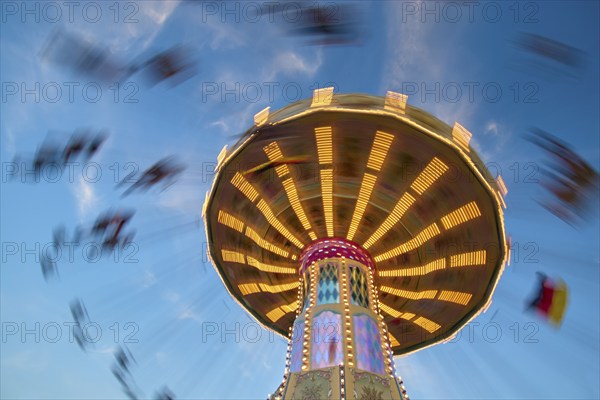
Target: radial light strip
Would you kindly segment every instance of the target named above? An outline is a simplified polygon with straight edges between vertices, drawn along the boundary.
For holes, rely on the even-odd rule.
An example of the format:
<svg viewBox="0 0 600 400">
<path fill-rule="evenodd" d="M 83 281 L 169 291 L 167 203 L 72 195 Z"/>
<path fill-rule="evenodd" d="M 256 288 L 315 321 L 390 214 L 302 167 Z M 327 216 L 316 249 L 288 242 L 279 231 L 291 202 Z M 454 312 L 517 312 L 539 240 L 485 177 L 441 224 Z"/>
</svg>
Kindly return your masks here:
<svg viewBox="0 0 600 400">
<path fill-rule="evenodd" d="M 419 175 L 413 182 L 410 187 L 412 189 L 420 195 L 421 195 L 443 174 L 449 169 L 448 166 L 436 157 L 434 157 Z"/>
<path fill-rule="evenodd" d="M 441 218 L 441 222 L 445 229 L 449 229 L 453 227 L 475 218 L 482 215 L 475 201 L 473 201 L 465 205 L 452 212 Z"/>
<path fill-rule="evenodd" d="M 297 306 L 297 301 L 292 302 L 292 303 L 278 307 L 266 313 L 266 315 L 272 322 L 276 322 L 282 317 L 286 314 L 295 311 L 298 305 Z"/>
<path fill-rule="evenodd" d="M 420 316 L 419 317 L 412 321 L 412 322 L 421 327 L 430 333 L 432 333 L 440 329 L 441 327 L 442 326 L 424 317 Z"/>
<path fill-rule="evenodd" d="M 388 335 L 390 339 L 390 343 L 392 347 L 395 347 L 400 346 L 400 342 L 388 331 Z"/>
<path fill-rule="evenodd" d="M 248 284 L 242 284 L 238 285 L 238 288 L 242 294 L 242 295 L 246 295 L 254 293 L 258 293 L 262 291 L 261 290 L 258 285 L 257 283 L 250 283 Z"/>
<path fill-rule="evenodd" d="M 412 313 L 403 313 L 379 301 L 379 305 L 380 309 L 389 315 L 395 318 L 400 318 L 409 321 L 413 319 L 416 315 Z"/>
<path fill-rule="evenodd" d="M 289 201 L 293 209 L 306 231 L 312 229 L 304 210 L 301 205 L 296 186 L 292 178 L 288 177 L 282 181 L 283 186 Z M 273 142 L 263 148 L 270 161 L 276 161 L 284 158 L 280 148 L 277 142 Z M 286 164 L 276 166 L 276 171 L 279 177 L 282 178 L 286 175 L 290 174 L 290 170 Z"/>
<path fill-rule="evenodd" d="M 412 313 L 403 313 L 399 311 L 380 302 L 379 302 L 380 309 L 389 315 L 395 318 L 400 318 L 410 320 L 417 325 L 428 331 L 429 333 L 433 333 L 441 328 L 442 326 L 424 317 L 420 316 L 413 320 L 416 315 Z"/>
<path fill-rule="evenodd" d="M 238 231 L 239 233 L 243 232 L 244 224 L 243 222 L 230 214 L 221 210 L 219 210 L 218 215 L 218 222 Z"/>
<path fill-rule="evenodd" d="M 264 151 L 269 159 L 269 160 L 273 162 L 284 158 L 279 146 L 277 142 L 273 142 L 263 148 Z M 276 171 L 279 177 L 289 174 L 289 168 L 285 163 L 276 167 Z"/>
<path fill-rule="evenodd" d="M 282 182 L 290 203 L 292 207 L 298 218 L 302 224 L 305 230 L 310 230 L 312 228 L 309 222 L 302 206 L 300 202 L 295 184 L 293 182 L 292 178 L 288 178 Z"/>
<path fill-rule="evenodd" d="M 379 303 L 379 307 L 382 311 L 395 318 L 400 318 L 402 314 L 401 312 L 396 310 L 380 301 Z"/>
<path fill-rule="evenodd" d="M 477 250 L 479 251 L 468 252 L 450 256 L 450 267 L 474 266 L 475 265 L 485 265 L 486 261 L 486 250 Z"/>
<path fill-rule="evenodd" d="M 397 256 L 403 254 L 420 246 L 424 243 L 441 233 L 436 223 L 433 223 L 422 231 L 416 236 L 408 241 L 400 245 L 393 249 L 381 254 L 374 257 L 374 260 L 377 262 L 383 261 Z"/>
<path fill-rule="evenodd" d="M 299 248 L 303 248 L 304 244 L 294 236 L 291 233 L 275 216 L 271 209 L 263 199 L 258 201 L 257 207 L 261 212 L 270 224 L 291 242 Z"/>
<path fill-rule="evenodd" d="M 415 318 L 415 314 L 411 313 L 405 313 L 401 316 L 402 319 L 411 320 L 414 316 Z"/>
<path fill-rule="evenodd" d="M 404 193 L 400 199 L 397 203 L 392 211 L 381 225 L 363 245 L 365 249 L 369 248 L 371 246 L 393 227 L 402 217 L 407 210 L 413 203 L 416 199 L 408 193 Z"/>
<path fill-rule="evenodd" d="M 371 174 L 365 173 L 362 182 L 353 216 L 351 221 L 349 230 L 347 236 L 347 240 L 352 240 L 358 228 L 360 222 L 365 211 L 367 205 L 377 178 L 376 176 Z"/>
<path fill-rule="evenodd" d="M 381 286 L 380 289 L 382 291 L 394 295 L 398 297 L 407 298 L 412 300 L 429 299 L 434 299 L 438 292 L 437 290 L 427 290 L 419 292 L 416 292 L 404 290 L 386 286 Z"/>
<path fill-rule="evenodd" d="M 347 236 L 347 240 L 353 240 L 355 234 L 361 221 L 372 193 L 377 177 L 377 176 L 367 173 L 364 174 L 356 205 Z M 375 137 L 371 150 L 367 164 L 367 168 L 379 172 L 388 152 L 390 146 L 395 136 L 381 131 L 377 131 Z"/>
<path fill-rule="evenodd" d="M 380 131 L 377 131 L 375 137 L 371 151 L 368 160 L 367 167 L 372 169 L 376 171 L 380 171 L 382 165 L 387 155 L 390 146 L 394 138 L 395 137 L 391 134 Z"/>
<path fill-rule="evenodd" d="M 252 202 L 253 202 L 258 198 L 259 194 L 252 186 L 244 177 L 243 175 L 238 172 L 234 176 L 230 182 L 237 188 Z"/>
<path fill-rule="evenodd" d="M 287 284 L 271 285 L 263 283 L 253 283 L 239 284 L 238 287 L 242 294 L 245 295 L 262 292 L 275 293 L 279 293 L 287 291 L 294 289 L 297 289 L 299 285 L 299 281 L 295 281 Z"/>
<path fill-rule="evenodd" d="M 333 148 L 332 137 L 332 129 L 329 125 L 329 127 L 325 127 L 315 128 L 315 132 L 317 147 L 319 162 L 319 164 L 329 164 L 333 163 L 333 153 L 332 146 Z"/>
<path fill-rule="evenodd" d="M 400 220 L 407 210 L 414 202 L 415 198 L 408 193 L 404 193 L 390 214 L 381 225 L 363 245 L 366 250 L 371 246 L 391 229 Z M 450 168 L 438 158 L 434 157 L 412 183 L 410 188 L 421 195 L 444 173 Z"/>
<path fill-rule="evenodd" d="M 228 262 L 234 262 L 244 264 L 246 263 L 244 254 L 243 253 L 227 250 L 222 249 L 221 251 L 222 253 L 222 257 L 223 261 Z"/>
<path fill-rule="evenodd" d="M 262 263 L 256 259 L 250 256 L 247 257 L 247 262 L 244 254 L 239 252 L 228 250 L 222 249 L 222 255 L 223 261 L 228 262 L 233 262 L 242 264 L 246 264 L 264 272 L 271 273 L 292 274 L 296 274 L 298 271 L 294 268 L 272 265 Z"/>
<path fill-rule="evenodd" d="M 283 257 L 289 257 L 289 252 L 278 247 L 266 240 L 261 236 L 253 229 L 247 225 L 245 235 L 252 240 L 258 245 L 264 249 L 271 252 L 279 255 Z"/>
<path fill-rule="evenodd" d="M 472 294 L 468 293 L 452 291 L 442 290 L 439 295 L 437 300 L 450 302 L 459 304 L 464 305 L 468 304 L 472 297 Z"/>
<path fill-rule="evenodd" d="M 445 269 L 446 265 L 446 259 L 442 258 L 433 261 L 425 265 L 416 267 L 396 269 L 392 270 L 379 270 L 378 273 L 380 277 L 394 277 L 417 276 L 422 276 L 430 273 L 435 271 Z"/>
<path fill-rule="evenodd" d="M 324 214 L 327 233 L 328 237 L 334 237 L 333 212 L 333 169 L 325 169 L 320 171 L 322 194 L 323 206 L 323 210 Z"/>
<path fill-rule="evenodd" d="M 297 274 L 297 270 L 295 268 L 279 266 L 267 264 L 263 263 L 252 257 L 248 256 L 247 259 L 247 264 L 261 271 L 269 273 L 293 274 Z"/>
<path fill-rule="evenodd" d="M 323 210 L 325 219 L 327 234 L 330 238 L 334 236 L 333 217 L 333 169 L 331 168 L 320 170 L 321 185 L 323 205 Z M 315 128 L 315 133 L 319 163 L 321 165 L 333 164 L 333 156 L 332 129 L 329 125 L 328 127 L 323 127 Z"/>
<path fill-rule="evenodd" d="M 441 233 L 436 223 L 433 223 L 415 237 L 408 241 L 386 252 L 376 256 L 373 258 L 377 262 L 384 261 L 405 253 L 418 247 L 432 238 Z M 441 218 L 441 222 L 446 230 L 453 227 L 480 216 L 482 215 L 476 203 L 474 201 L 465 205 Z"/>
</svg>

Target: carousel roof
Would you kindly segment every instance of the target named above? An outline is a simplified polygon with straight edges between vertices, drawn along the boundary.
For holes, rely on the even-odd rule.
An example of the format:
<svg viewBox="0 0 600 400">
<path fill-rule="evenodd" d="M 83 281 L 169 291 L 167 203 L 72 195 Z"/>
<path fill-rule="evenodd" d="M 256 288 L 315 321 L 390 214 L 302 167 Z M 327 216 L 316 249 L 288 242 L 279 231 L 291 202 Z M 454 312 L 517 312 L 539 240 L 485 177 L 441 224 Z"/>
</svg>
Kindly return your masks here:
<svg viewBox="0 0 600 400">
<path fill-rule="evenodd" d="M 506 188 L 500 177 L 492 176 L 469 144 L 471 134 L 459 124 L 451 127 L 420 109 L 407 105 L 405 96 L 390 91 L 385 98 L 365 95 L 333 95 L 331 88 L 315 91 L 313 99 L 300 101 L 273 113 L 267 108 L 255 116 L 255 123 L 231 149 L 224 148 L 219 157 L 213 186 L 207 196 L 203 210 L 211 259 L 230 294 L 262 324 L 286 336 L 296 317 L 299 257 L 305 247 L 316 239 L 340 237 L 356 242 L 369 252 L 376 264 L 375 285 L 378 292 L 380 310 L 388 326 L 394 354 L 405 354 L 450 338 L 489 304 L 507 255 L 502 208 Z"/>
</svg>

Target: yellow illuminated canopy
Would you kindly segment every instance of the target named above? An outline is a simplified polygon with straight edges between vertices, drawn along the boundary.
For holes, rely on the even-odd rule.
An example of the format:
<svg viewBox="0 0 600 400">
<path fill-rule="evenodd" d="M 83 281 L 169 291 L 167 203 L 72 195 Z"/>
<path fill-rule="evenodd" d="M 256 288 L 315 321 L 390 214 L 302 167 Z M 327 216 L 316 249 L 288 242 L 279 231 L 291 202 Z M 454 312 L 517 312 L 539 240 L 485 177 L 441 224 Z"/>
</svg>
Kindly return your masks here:
<svg viewBox="0 0 600 400">
<path fill-rule="evenodd" d="M 364 95 L 337 95 L 328 89 L 321 89 L 311 98 L 291 105 L 279 111 L 264 110 L 256 116 L 255 123 L 236 144 L 221 152 L 219 166 L 204 209 L 210 257 L 230 294 L 263 325 L 287 337 L 295 318 L 303 283 L 298 272 L 302 250 L 315 239 L 337 237 L 355 241 L 370 253 L 376 264 L 374 278 L 380 311 L 388 330 L 394 354 L 405 354 L 450 338 L 488 305 L 504 265 L 506 252 L 501 200 L 507 191 L 502 179 L 491 176 L 470 144 L 472 134 L 460 124 L 449 126 L 423 111 L 406 104 L 406 96 L 391 92 L 384 98 Z M 285 163 L 293 158 L 306 161 Z"/>
</svg>

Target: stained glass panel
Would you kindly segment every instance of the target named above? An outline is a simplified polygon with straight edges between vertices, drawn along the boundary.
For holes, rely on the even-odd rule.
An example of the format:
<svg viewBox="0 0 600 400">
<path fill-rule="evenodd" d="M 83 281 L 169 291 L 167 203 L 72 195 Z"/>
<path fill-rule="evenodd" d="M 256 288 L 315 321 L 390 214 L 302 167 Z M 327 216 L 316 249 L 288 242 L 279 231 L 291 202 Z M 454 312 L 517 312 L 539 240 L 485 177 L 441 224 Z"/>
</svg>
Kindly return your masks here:
<svg viewBox="0 0 600 400">
<path fill-rule="evenodd" d="M 310 274 L 307 270 L 304 275 L 303 284 L 303 290 L 304 302 L 302 310 L 306 309 L 309 303 L 310 295 Z"/>
<path fill-rule="evenodd" d="M 290 372 L 297 372 L 301 370 L 302 362 L 302 352 L 304 341 L 304 334 L 305 320 L 297 320 L 294 325 L 292 336 L 292 347 L 291 351 Z"/>
<path fill-rule="evenodd" d="M 377 324 L 372 318 L 365 314 L 359 314 L 353 316 L 355 346 L 355 353 L 357 364 L 357 368 L 379 374 L 384 374 L 384 362 L 380 335 Z"/>
<path fill-rule="evenodd" d="M 339 295 L 338 266 L 334 264 L 329 263 L 321 268 L 318 283 L 317 305 L 324 304 L 339 303 Z"/>
<path fill-rule="evenodd" d="M 350 276 L 351 304 L 360 306 L 364 307 L 368 307 L 369 305 L 367 282 L 364 272 L 357 266 L 350 265 L 349 270 Z"/>
<path fill-rule="evenodd" d="M 311 368 L 322 368 L 330 366 L 338 365 L 343 362 L 344 357 L 341 330 L 341 315 L 337 313 L 327 310 L 316 315 L 313 319 L 313 324 L 311 350 Z"/>
</svg>

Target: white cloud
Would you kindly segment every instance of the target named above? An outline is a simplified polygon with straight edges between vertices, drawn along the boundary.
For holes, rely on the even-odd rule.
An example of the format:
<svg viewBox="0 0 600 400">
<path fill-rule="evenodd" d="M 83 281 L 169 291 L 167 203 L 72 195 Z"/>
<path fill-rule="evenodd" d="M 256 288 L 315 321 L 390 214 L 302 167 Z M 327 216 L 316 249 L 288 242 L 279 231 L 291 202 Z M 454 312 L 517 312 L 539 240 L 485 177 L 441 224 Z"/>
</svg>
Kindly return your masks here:
<svg viewBox="0 0 600 400">
<path fill-rule="evenodd" d="M 450 31 L 441 24 L 424 24 L 418 16 L 406 16 L 401 2 L 388 2 L 387 7 L 387 23 L 389 27 L 387 34 L 387 57 L 381 84 L 383 93 L 388 90 L 404 91 L 404 90 L 417 92 L 413 94 L 409 93 L 408 104 L 422 108 L 451 126 L 457 121 L 474 134 L 470 144 L 483 160 L 492 160 L 500 156 L 502 150 L 509 142 L 511 134 L 506 125 L 492 119 L 483 124 L 474 120 L 479 108 L 463 90 L 462 96 L 452 102 L 444 98 L 444 87 L 451 83 L 474 80 L 478 73 L 478 67 L 474 61 L 465 65 L 460 48 L 447 44 L 459 41 L 466 33 L 460 26 Z M 425 6 L 421 1 L 416 7 L 420 9 Z"/>
<path fill-rule="evenodd" d="M 439 74 L 439 69 L 430 63 L 432 59 L 427 39 L 430 30 L 429 25 L 421 23 L 417 18 L 410 18 L 405 21 L 400 21 L 399 18 L 403 14 L 401 2 L 391 2 L 385 5 L 390 8 L 387 12 L 388 25 L 390 28 L 387 34 L 388 51 L 389 57 L 384 75 L 384 79 L 383 83 L 386 89 L 400 87 L 403 82 L 415 76 L 414 72 L 418 67 L 423 75 L 428 75 L 432 77 Z"/>
<path fill-rule="evenodd" d="M 204 200 L 204 193 L 196 187 L 192 187 L 188 185 L 183 186 L 181 182 L 174 184 L 174 185 L 161 194 L 158 204 L 163 207 L 186 214 L 192 214 L 197 215 L 199 211 L 198 204 L 202 204 Z"/>
<path fill-rule="evenodd" d="M 245 45 L 246 41 L 245 37 L 242 33 L 235 30 L 230 24 L 226 24 L 218 20 L 212 18 L 207 20 L 202 24 L 207 27 L 209 31 L 209 35 L 212 39 L 208 45 L 214 50 L 223 48 L 232 49 Z"/>
<path fill-rule="evenodd" d="M 487 123 L 484 130 L 484 133 L 491 133 L 495 135 L 498 134 L 498 124 L 494 121 L 492 120 Z"/>
<path fill-rule="evenodd" d="M 115 24 L 111 18 L 107 18 L 108 25 L 102 26 L 100 30 L 90 31 L 88 23 L 84 21 L 80 23 L 70 24 L 68 31 L 73 32 L 91 42 L 99 43 L 116 53 L 127 53 L 132 52 L 136 54 L 146 49 L 151 45 L 179 4 L 179 0 L 171 0 L 169 1 L 145 1 L 136 3 L 139 9 L 135 10 L 131 7 L 121 7 L 117 16 L 120 20 L 129 22 Z M 114 12 L 107 9 L 102 12 Z"/>
<path fill-rule="evenodd" d="M 271 370 L 273 367 L 273 365 L 269 363 L 267 358 L 265 356 L 262 361 L 263 361 L 262 363 L 263 367 L 267 370 Z"/>
<path fill-rule="evenodd" d="M 156 1 L 144 2 L 139 3 L 142 12 L 146 15 L 151 18 L 154 23 L 158 25 L 163 25 L 168 18 L 173 12 L 179 4 L 179 0 L 170 0 L 172 1 L 160 2 Z"/>
<path fill-rule="evenodd" d="M 305 78 L 313 78 L 323 63 L 323 51 L 319 48 L 314 56 L 304 56 L 295 51 L 276 52 L 264 63 L 265 67 L 258 76 L 240 66 L 236 65 L 227 70 L 221 71 L 215 82 L 219 83 L 222 88 L 233 88 L 240 87 L 249 82 L 278 82 L 282 75 L 298 80 Z M 264 86 L 262 90 L 262 97 L 259 102 L 245 101 L 244 97 L 239 104 L 243 106 L 238 106 L 225 117 L 218 118 L 208 124 L 212 127 L 218 127 L 224 132 L 231 135 L 240 133 L 242 129 L 246 129 L 252 124 L 254 115 L 265 107 L 267 103 L 269 90 Z M 223 93 L 209 97 L 211 101 L 223 103 Z"/>
<path fill-rule="evenodd" d="M 440 24 L 430 24 L 422 22 L 420 17 L 406 15 L 402 2 L 386 2 L 387 25 L 390 27 L 387 33 L 387 50 L 388 57 L 385 62 L 381 87 L 383 94 L 388 90 L 403 91 L 404 87 L 416 90 L 416 94 L 409 94 L 408 103 L 425 108 L 435 116 L 450 125 L 457 121 L 465 126 L 470 125 L 470 121 L 476 110 L 474 104 L 468 101 L 467 96 L 462 96 L 457 102 L 450 102 L 442 97 L 443 90 L 439 89 L 436 98 L 434 94 L 423 95 L 437 86 L 442 89 L 448 83 L 457 81 L 464 73 L 465 68 L 455 47 L 447 45 L 460 36 L 461 32 L 458 26 L 452 33 L 457 38 L 447 37 L 439 38 L 449 32 L 442 30 Z M 422 1 L 414 5 L 419 9 L 425 7 Z"/>
<path fill-rule="evenodd" d="M 78 217 L 80 221 L 87 219 L 86 216 L 90 214 L 91 211 L 97 207 L 99 203 L 99 199 L 96 194 L 92 185 L 88 182 L 81 176 L 78 183 L 74 188 L 72 192 L 76 199 L 77 203 L 78 213 Z"/>
<path fill-rule="evenodd" d="M 163 365 L 168 358 L 168 353 L 162 351 L 158 351 L 154 353 L 154 357 L 158 364 Z"/>
<path fill-rule="evenodd" d="M 138 36 L 147 38 L 144 42 L 142 49 L 145 49 L 152 44 L 155 38 L 160 32 L 164 24 L 175 10 L 179 4 L 179 0 L 174 0 L 170 1 L 166 1 L 162 2 L 156 1 L 140 2 L 142 12 L 154 23 L 152 24 L 145 24 L 142 28 L 142 33 Z"/>
<path fill-rule="evenodd" d="M 277 53 L 273 60 L 269 65 L 269 72 L 265 81 L 271 81 L 281 74 L 292 76 L 297 76 L 297 74 L 301 74 L 310 77 L 314 76 L 322 64 L 323 60 L 321 48 L 317 50 L 316 57 L 310 59 L 304 58 L 298 53 L 291 51 L 286 51 L 282 53 Z"/>
<path fill-rule="evenodd" d="M 144 270 L 144 272 L 140 279 L 140 283 L 143 288 L 147 288 L 152 286 L 157 282 L 157 278 L 153 272 L 148 270 Z"/>
<path fill-rule="evenodd" d="M 189 305 L 188 306 L 180 310 L 177 315 L 177 318 L 181 320 L 185 320 L 187 319 L 195 321 L 200 323 L 202 320 L 200 316 L 193 308 L 193 306 Z"/>
<path fill-rule="evenodd" d="M 181 296 L 177 293 L 173 291 L 168 290 L 163 293 L 163 297 L 168 301 L 171 303 L 176 303 L 180 300 Z"/>
<path fill-rule="evenodd" d="M 211 123 L 209 126 L 213 127 L 214 126 L 220 127 L 223 131 L 228 132 L 229 130 L 229 126 L 227 122 L 229 120 L 223 117 Z"/>
<path fill-rule="evenodd" d="M 483 160 L 491 160 L 500 158 L 503 150 L 509 142 L 512 136 L 512 131 L 504 124 L 499 123 L 494 120 L 490 120 L 484 125 L 483 132 L 484 135 L 479 139 L 474 136 L 471 142 L 472 147 L 479 153 Z"/>
</svg>

